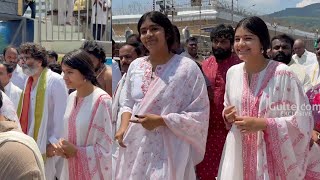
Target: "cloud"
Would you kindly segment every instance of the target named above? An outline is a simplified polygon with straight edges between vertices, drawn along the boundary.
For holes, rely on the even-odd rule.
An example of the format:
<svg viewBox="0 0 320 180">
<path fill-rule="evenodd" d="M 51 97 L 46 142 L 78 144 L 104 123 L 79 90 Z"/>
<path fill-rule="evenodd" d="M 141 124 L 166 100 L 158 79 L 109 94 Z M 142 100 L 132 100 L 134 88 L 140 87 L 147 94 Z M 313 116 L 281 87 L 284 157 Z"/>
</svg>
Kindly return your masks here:
<svg viewBox="0 0 320 180">
<path fill-rule="evenodd" d="M 312 4 L 316 3 L 320 3 L 320 0 L 303 0 L 295 5 L 297 6 L 295 7 L 302 7 Z"/>
</svg>

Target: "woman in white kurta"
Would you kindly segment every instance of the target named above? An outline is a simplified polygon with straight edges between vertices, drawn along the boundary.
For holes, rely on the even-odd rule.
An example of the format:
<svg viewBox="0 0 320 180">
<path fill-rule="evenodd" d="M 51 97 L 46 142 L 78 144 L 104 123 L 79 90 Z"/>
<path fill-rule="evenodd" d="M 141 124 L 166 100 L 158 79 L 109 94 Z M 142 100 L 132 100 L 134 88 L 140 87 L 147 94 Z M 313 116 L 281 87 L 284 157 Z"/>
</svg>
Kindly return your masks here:
<svg viewBox="0 0 320 180">
<path fill-rule="evenodd" d="M 65 126 L 64 137 L 56 146 L 56 154 L 66 158 L 62 169 L 61 179 L 72 179 L 76 180 L 87 179 L 99 180 L 106 179 L 111 179 L 112 166 L 111 153 L 112 153 L 111 148 L 112 142 L 111 135 L 112 131 L 111 118 L 111 107 L 112 103 L 111 98 L 105 91 L 95 86 L 97 83 L 94 73 L 94 69 L 89 57 L 84 51 L 75 51 L 69 58 L 65 58 L 62 62 L 62 67 L 64 74 L 64 79 L 68 88 L 72 88 L 76 89 L 68 98 L 67 108 L 64 117 Z"/>
<path fill-rule="evenodd" d="M 159 12 L 153 12 L 145 13 L 138 22 L 138 30 L 143 44 L 150 51 L 150 56 L 139 58 L 131 63 L 125 80 L 124 87 L 126 91 L 120 128 L 116 134 L 116 138 L 120 146 L 116 169 L 116 179 L 121 180 L 127 179 L 132 180 L 150 179 L 155 180 L 161 179 L 170 180 L 192 180 L 196 179 L 195 172 L 195 167 L 204 157 L 207 134 L 209 114 L 209 104 L 205 81 L 201 72 L 194 61 L 184 57 L 170 53 L 169 48 L 173 42 L 173 33 L 172 26 L 168 18 Z"/>
<path fill-rule="evenodd" d="M 305 178 L 309 151 L 309 144 L 313 127 L 313 121 L 312 112 L 304 107 L 309 106 L 309 102 L 297 77 L 289 70 L 288 66 L 265 58 L 267 49 L 270 45 L 270 40 L 268 30 L 266 25 L 259 17 L 249 17 L 240 21 L 236 28 L 234 48 L 239 58 L 245 62 L 232 67 L 228 70 L 225 97 L 224 102 L 225 108 L 223 113 L 227 124 L 231 129 L 228 134 L 225 145 L 220 165 L 218 179 L 223 180 L 245 180 L 268 179 L 272 180 L 283 179 L 292 179 L 301 180 Z"/>
</svg>

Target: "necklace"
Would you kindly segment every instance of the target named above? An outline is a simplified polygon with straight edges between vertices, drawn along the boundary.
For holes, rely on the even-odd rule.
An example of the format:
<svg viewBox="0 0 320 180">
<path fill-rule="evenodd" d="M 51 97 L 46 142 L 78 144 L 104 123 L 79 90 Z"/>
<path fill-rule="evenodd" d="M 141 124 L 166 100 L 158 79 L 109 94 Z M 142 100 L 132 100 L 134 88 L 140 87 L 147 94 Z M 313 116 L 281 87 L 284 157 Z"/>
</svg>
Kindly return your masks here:
<svg viewBox="0 0 320 180">
<path fill-rule="evenodd" d="M 106 68 L 106 67 L 105 65 L 103 69 L 102 67 L 102 69 L 98 74 L 96 77 L 98 80 L 98 78 Z"/>
</svg>

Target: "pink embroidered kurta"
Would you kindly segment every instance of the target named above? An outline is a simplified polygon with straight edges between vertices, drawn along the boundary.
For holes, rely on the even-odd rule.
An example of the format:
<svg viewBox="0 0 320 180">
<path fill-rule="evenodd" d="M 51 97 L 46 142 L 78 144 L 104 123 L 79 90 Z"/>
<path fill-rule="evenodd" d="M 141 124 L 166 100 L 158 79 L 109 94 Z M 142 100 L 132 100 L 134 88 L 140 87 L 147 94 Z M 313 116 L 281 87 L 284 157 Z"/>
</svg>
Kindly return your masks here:
<svg viewBox="0 0 320 180">
<path fill-rule="evenodd" d="M 128 147 L 119 149 L 119 155 L 117 161 L 116 180 L 140 180 L 144 179 L 161 180 L 195 180 L 195 165 L 202 161 L 205 151 L 209 114 L 209 102 L 204 78 L 198 66 L 191 60 L 185 57 L 178 55 L 174 55 L 166 64 L 157 66 L 152 79 L 152 66 L 146 57 L 140 58 L 131 63 L 129 68 L 124 86 L 127 90 L 125 94 L 124 112 L 130 112 L 134 115 L 153 114 L 162 115 L 167 126 L 159 127 L 151 131 L 145 129 L 140 124 L 130 123 L 128 128 L 124 136 L 124 144 Z"/>
<path fill-rule="evenodd" d="M 66 140 L 74 144 L 78 147 L 78 152 L 75 158 L 64 159 L 64 162 L 60 179 L 79 180 L 107 180 L 111 179 L 112 173 L 112 134 L 111 111 L 112 101 L 110 96 L 104 91 L 97 87 L 91 94 L 83 98 L 78 98 L 77 103 L 76 102 L 76 91 L 71 94 L 68 98 L 68 102 L 66 112 L 64 117 L 65 127 L 64 135 Z"/>
<path fill-rule="evenodd" d="M 204 159 L 197 167 L 197 175 L 200 179 L 205 180 L 211 180 L 212 178 L 217 176 L 222 152 L 224 144 L 228 131 L 225 126 L 222 116 L 223 107 L 223 100 L 225 91 L 226 75 L 228 69 L 232 66 L 241 62 L 237 56 L 234 54 L 228 58 L 221 62 L 217 62 L 214 56 L 212 56 L 205 60 L 202 64 L 202 69 L 209 81 L 211 85 L 209 91 L 211 91 L 214 97 L 210 101 L 210 116 L 208 133 L 206 151 Z"/>
<path fill-rule="evenodd" d="M 224 101 L 225 108 L 234 104 L 238 115 L 243 116 L 258 117 L 267 119 L 267 129 L 256 133 L 250 133 L 242 134 L 234 124 L 227 136 L 220 165 L 218 179 L 225 180 L 229 179 L 238 180 L 258 180 L 262 179 L 279 180 L 288 180 L 290 179 L 301 180 L 305 178 L 308 161 L 309 151 L 309 144 L 313 127 L 313 118 L 310 111 L 303 107 L 310 105 L 299 81 L 295 75 L 290 71 L 286 65 L 270 60 L 267 67 L 262 71 L 252 75 L 251 82 L 248 81 L 248 75 L 244 68 L 244 63 L 231 67 L 227 73 L 226 91 Z"/>
</svg>

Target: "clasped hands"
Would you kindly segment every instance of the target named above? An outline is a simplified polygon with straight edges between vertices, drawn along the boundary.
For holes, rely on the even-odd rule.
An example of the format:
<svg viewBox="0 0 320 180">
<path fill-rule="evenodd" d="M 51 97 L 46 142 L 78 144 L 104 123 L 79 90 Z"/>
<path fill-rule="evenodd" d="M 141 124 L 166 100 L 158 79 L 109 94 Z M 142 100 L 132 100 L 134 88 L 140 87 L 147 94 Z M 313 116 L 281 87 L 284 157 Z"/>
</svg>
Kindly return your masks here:
<svg viewBox="0 0 320 180">
<path fill-rule="evenodd" d="M 226 107 L 223 114 L 227 122 L 232 124 L 233 123 L 235 124 L 240 131 L 240 132 L 244 133 L 262 131 L 260 130 L 265 130 L 267 126 L 266 121 L 266 119 L 262 118 L 253 117 L 245 116 L 238 116 L 237 113 L 235 106 L 230 106 Z"/>
<path fill-rule="evenodd" d="M 47 145 L 47 149 L 46 151 L 47 157 L 60 156 L 64 158 L 68 158 L 75 157 L 78 151 L 77 146 L 63 139 L 59 139 L 58 143 L 50 144 Z"/>
</svg>

